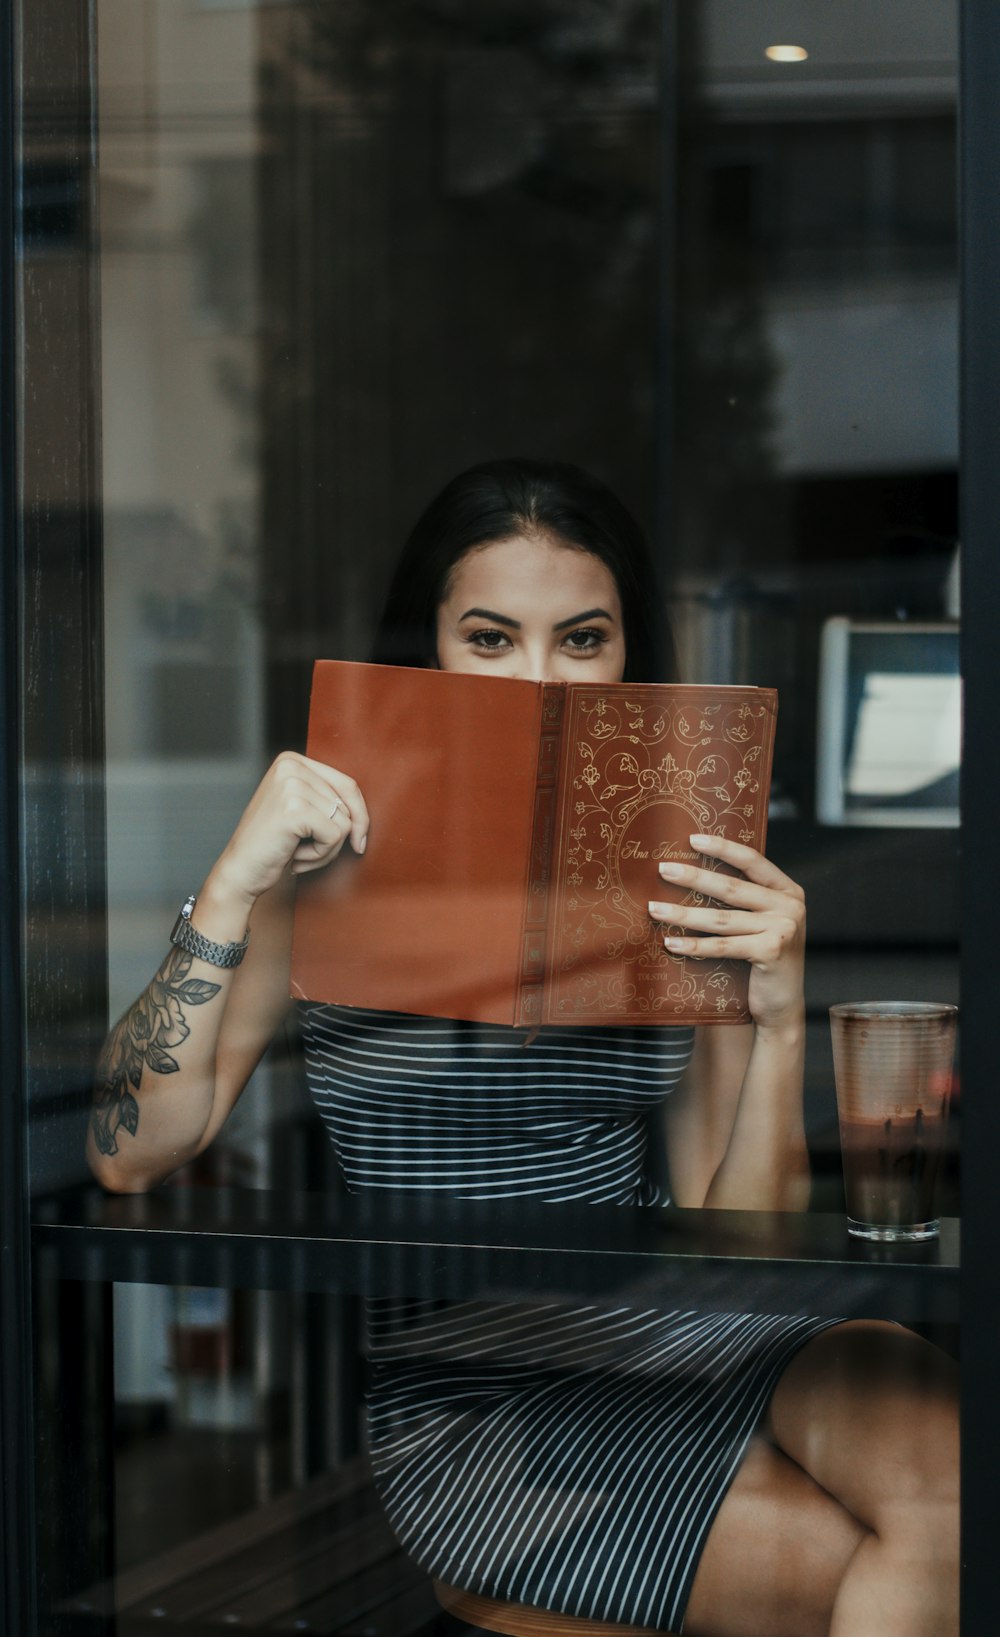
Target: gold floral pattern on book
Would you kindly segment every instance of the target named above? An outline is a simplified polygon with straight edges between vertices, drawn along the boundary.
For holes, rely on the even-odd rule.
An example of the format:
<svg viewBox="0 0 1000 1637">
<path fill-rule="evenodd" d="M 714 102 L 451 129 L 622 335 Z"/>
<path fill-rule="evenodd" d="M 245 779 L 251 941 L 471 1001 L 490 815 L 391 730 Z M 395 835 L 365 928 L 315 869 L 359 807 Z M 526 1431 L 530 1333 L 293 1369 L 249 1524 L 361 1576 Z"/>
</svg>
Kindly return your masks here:
<svg viewBox="0 0 1000 1637">
<path fill-rule="evenodd" d="M 690 834 L 718 834 L 760 848 L 765 838 L 768 791 L 761 788 L 760 768 L 766 766 L 775 724 L 772 704 L 724 701 L 718 688 L 685 689 L 677 702 L 664 706 L 662 689 L 635 687 L 633 699 L 575 687 L 565 728 L 574 772 L 564 788 L 562 833 L 566 839 L 554 887 L 558 895 L 550 1015 L 611 1015 L 625 1011 L 658 1015 L 664 1023 L 674 1014 L 746 1018 L 746 968 L 739 962 L 672 956 L 662 945 L 667 926 L 649 918 L 648 900 L 705 903 L 701 894 L 672 890 L 656 870 L 659 861 L 700 861 L 690 845 Z"/>
</svg>

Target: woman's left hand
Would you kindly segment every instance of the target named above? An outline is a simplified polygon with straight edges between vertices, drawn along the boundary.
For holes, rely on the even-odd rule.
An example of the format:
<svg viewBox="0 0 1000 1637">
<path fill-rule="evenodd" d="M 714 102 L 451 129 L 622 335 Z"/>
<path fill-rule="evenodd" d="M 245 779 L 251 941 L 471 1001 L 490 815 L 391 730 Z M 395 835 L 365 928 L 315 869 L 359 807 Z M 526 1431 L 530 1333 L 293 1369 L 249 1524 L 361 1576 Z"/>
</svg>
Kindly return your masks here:
<svg viewBox="0 0 1000 1637">
<path fill-rule="evenodd" d="M 691 836 L 692 848 L 741 871 L 738 877 L 693 865 L 672 862 L 660 865 L 661 876 L 675 888 L 715 900 L 715 905 L 649 903 L 651 917 L 670 925 L 671 931 L 663 940 L 670 953 L 700 959 L 736 959 L 750 962 L 749 1008 L 755 1024 L 766 1029 L 800 1021 L 803 1007 L 803 979 L 806 914 L 804 891 L 757 850 L 721 837 Z M 683 935 L 675 936 L 672 929 L 683 928 Z"/>
</svg>

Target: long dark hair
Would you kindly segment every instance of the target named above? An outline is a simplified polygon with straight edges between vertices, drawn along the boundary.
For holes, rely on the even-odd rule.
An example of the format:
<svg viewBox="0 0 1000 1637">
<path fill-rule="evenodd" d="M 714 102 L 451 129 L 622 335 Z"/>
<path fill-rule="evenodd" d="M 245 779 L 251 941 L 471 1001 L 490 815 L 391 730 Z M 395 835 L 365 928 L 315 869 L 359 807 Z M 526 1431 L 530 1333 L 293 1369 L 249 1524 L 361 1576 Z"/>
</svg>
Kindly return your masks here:
<svg viewBox="0 0 1000 1637">
<path fill-rule="evenodd" d="M 676 679 L 675 655 L 661 588 L 643 533 L 629 512 L 606 485 L 572 464 L 511 458 L 479 464 L 459 474 L 432 501 L 417 522 L 402 549 L 373 643 L 372 659 L 379 663 L 424 666 L 435 661 L 437 613 L 454 566 L 474 547 L 520 535 L 539 535 L 589 552 L 603 563 L 615 580 L 621 600 L 626 653 L 625 681 L 667 681 Z"/>
</svg>

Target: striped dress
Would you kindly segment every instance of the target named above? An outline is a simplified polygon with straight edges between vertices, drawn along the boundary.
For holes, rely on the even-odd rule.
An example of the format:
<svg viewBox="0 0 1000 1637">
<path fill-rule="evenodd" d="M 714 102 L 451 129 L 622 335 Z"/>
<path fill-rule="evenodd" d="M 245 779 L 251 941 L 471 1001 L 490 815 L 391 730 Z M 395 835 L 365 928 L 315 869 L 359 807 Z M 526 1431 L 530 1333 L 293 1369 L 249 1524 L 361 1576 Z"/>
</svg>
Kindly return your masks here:
<svg viewBox="0 0 1000 1637">
<path fill-rule="evenodd" d="M 802 1343 L 834 1321 L 812 1317 L 682 1312 L 602 1304 L 402 1301 L 387 1297 L 369 1303 L 373 1366 L 368 1432 L 375 1475 L 386 1513 L 403 1546 L 430 1575 L 468 1591 L 579 1616 L 678 1632 L 707 1533 L 783 1368 Z M 564 1028 L 543 1030 L 531 1039 L 511 1029 L 304 1003 L 299 1008 L 310 1087 L 352 1191 L 411 1189 L 471 1200 L 503 1199 L 663 1204 L 645 1173 L 647 1116 L 676 1085 L 691 1053 L 691 1029 Z"/>
</svg>

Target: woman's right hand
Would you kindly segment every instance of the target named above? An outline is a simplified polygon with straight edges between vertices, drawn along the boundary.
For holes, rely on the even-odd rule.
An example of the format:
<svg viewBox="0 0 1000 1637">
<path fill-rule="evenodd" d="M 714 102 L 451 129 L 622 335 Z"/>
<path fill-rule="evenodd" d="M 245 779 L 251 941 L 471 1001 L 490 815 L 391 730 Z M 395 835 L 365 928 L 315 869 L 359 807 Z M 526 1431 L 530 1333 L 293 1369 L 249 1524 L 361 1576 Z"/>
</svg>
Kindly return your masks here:
<svg viewBox="0 0 1000 1637">
<path fill-rule="evenodd" d="M 349 776 L 305 756 L 288 751 L 278 756 L 255 791 L 231 837 L 196 896 L 194 930 L 215 944 L 242 940 L 255 918 L 245 963 L 223 970 L 210 961 L 189 971 L 198 957 L 183 949 L 170 949 L 155 978 L 109 1035 L 100 1064 L 88 1149 L 90 1165 L 101 1184 L 114 1191 L 140 1191 L 152 1186 L 202 1151 L 217 1133 L 244 1088 L 288 1006 L 293 899 L 290 875 L 318 869 L 336 857 L 349 838 L 356 852 L 364 851 L 370 819 L 362 794 Z M 170 1098 L 155 1096 L 164 1073 L 172 1075 Z"/>
<path fill-rule="evenodd" d="M 348 775 L 303 755 L 286 750 L 276 758 L 256 790 L 211 873 L 214 887 L 244 902 L 248 910 L 261 895 L 277 884 L 287 867 L 295 876 L 321 868 L 336 858 L 349 838 L 356 853 L 365 851 L 370 818 L 359 786 Z"/>
</svg>

